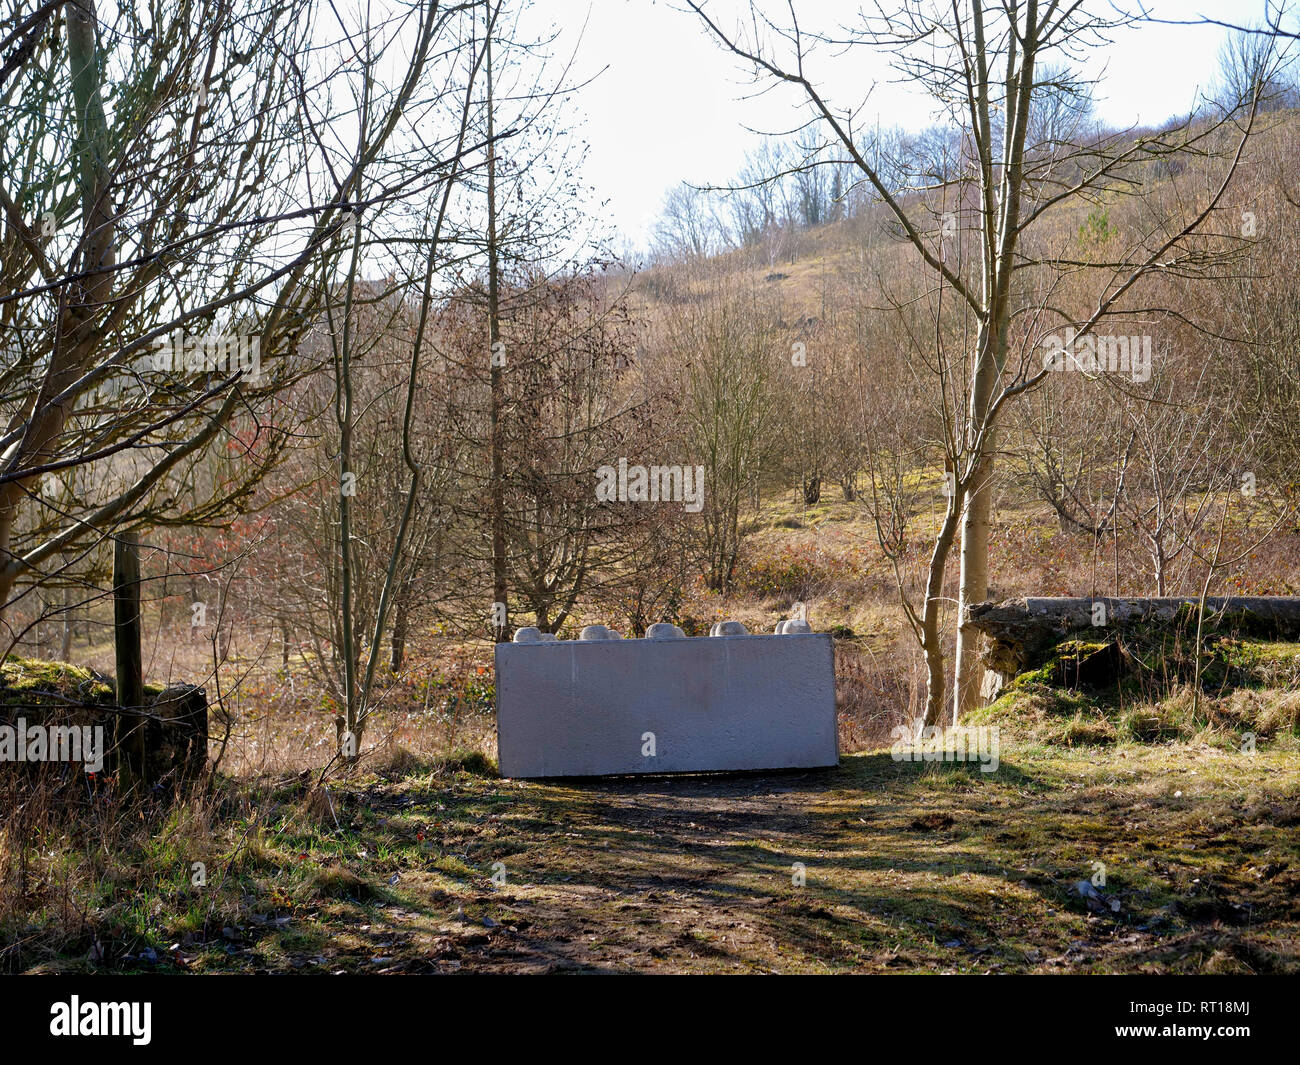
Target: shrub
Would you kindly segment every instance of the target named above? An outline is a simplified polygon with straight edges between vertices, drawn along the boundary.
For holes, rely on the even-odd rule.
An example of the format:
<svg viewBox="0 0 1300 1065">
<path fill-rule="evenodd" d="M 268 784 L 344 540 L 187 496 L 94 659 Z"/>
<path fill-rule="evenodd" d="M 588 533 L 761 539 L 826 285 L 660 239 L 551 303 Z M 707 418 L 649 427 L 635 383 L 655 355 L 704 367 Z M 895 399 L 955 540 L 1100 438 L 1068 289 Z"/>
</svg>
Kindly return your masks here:
<svg viewBox="0 0 1300 1065">
<path fill-rule="evenodd" d="M 759 597 L 776 597 L 790 602 L 811 600 L 828 594 L 841 585 L 859 582 L 863 576 L 861 568 L 855 561 L 843 555 L 819 551 L 807 543 L 784 547 L 773 553 L 747 552 L 740 560 L 733 583 L 734 591 Z"/>
</svg>

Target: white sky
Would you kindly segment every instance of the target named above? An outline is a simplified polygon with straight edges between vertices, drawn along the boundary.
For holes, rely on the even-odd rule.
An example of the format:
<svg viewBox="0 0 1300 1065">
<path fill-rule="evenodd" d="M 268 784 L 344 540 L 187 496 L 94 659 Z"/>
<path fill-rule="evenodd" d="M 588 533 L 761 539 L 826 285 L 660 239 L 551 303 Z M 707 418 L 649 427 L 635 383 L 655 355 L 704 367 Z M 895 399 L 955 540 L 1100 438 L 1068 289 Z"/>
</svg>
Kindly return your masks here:
<svg viewBox="0 0 1300 1065">
<path fill-rule="evenodd" d="M 792 91 L 752 98 L 752 83 L 707 34 L 696 16 L 665 0 L 540 0 L 535 9 L 539 18 L 556 24 L 563 32 L 553 51 L 567 55 L 577 45 L 575 72 L 582 77 L 607 68 L 574 102 L 587 120 L 581 134 L 592 144 L 583 177 L 608 204 L 606 216 L 634 246 L 644 247 L 666 191 L 680 181 L 726 182 L 758 139 L 746 127 L 784 133 L 800 121 Z M 1193 107 L 1198 91 L 1209 91 L 1217 73 L 1217 56 L 1226 31 L 1210 26 L 1180 27 L 1149 25 L 1121 32 L 1105 53 L 1093 53 L 1106 67 L 1097 102 L 1101 119 L 1116 125 L 1152 124 Z M 1232 22 L 1251 22 L 1262 17 L 1266 0 L 1148 0 L 1155 17 L 1182 19 L 1203 15 Z M 823 79 L 840 105 L 858 104 L 876 79 L 890 75 L 883 61 L 864 60 L 865 49 L 855 49 L 851 60 L 818 65 L 833 72 Z M 885 80 L 874 86 L 863 119 L 918 129 L 929 124 L 928 108 L 906 90 Z M 795 9 L 822 17 L 843 9 L 842 22 L 860 5 L 846 0 L 803 0 Z"/>
</svg>

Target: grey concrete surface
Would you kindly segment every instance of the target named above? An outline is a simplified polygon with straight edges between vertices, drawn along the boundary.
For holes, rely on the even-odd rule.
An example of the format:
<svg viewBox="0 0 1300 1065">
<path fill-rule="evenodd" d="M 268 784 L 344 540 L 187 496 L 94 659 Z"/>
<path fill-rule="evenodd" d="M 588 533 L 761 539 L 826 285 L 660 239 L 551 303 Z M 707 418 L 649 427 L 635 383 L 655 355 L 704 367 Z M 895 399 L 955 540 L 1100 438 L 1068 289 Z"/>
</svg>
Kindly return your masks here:
<svg viewBox="0 0 1300 1065">
<path fill-rule="evenodd" d="M 504 776 L 524 778 L 819 767 L 838 763 L 833 644 L 829 634 L 733 635 L 687 638 L 659 629 L 651 639 L 630 639 L 584 630 L 584 640 L 536 642 L 531 632 L 519 642 L 496 645 L 499 766 Z"/>
</svg>

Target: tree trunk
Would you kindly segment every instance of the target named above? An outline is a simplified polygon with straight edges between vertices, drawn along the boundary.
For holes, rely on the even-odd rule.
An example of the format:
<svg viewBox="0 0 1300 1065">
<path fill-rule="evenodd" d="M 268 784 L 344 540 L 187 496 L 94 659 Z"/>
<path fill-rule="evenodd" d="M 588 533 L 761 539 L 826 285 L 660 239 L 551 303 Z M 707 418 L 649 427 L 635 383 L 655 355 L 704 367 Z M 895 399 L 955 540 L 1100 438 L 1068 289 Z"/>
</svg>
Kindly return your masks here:
<svg viewBox="0 0 1300 1065">
<path fill-rule="evenodd" d="M 509 631 L 504 492 L 504 447 L 501 421 L 504 402 L 503 351 L 500 347 L 499 266 L 497 242 L 496 193 L 496 159 L 493 117 L 493 85 L 491 40 L 494 24 L 489 20 L 485 44 L 487 99 L 487 130 L 488 142 L 487 181 L 489 341 L 491 482 L 490 488 L 493 591 L 493 635 L 496 642 L 507 640 Z"/>
<path fill-rule="evenodd" d="M 407 594 L 404 589 L 397 602 L 392 631 L 390 639 L 391 652 L 390 665 L 392 672 L 396 673 L 402 669 L 408 628 L 409 607 Z"/>
<path fill-rule="evenodd" d="M 65 662 L 70 661 L 74 631 L 72 612 L 72 589 L 70 585 L 64 588 L 62 619 L 62 638 L 59 659 Z"/>
<path fill-rule="evenodd" d="M 1009 324 L 1004 288 L 1008 280 L 996 275 L 986 283 L 995 290 L 988 322 L 981 326 L 968 410 L 967 436 L 973 450 L 970 476 L 965 488 L 961 545 L 957 636 L 952 724 L 958 725 L 963 715 L 979 707 L 982 674 L 974 634 L 961 631 L 969 606 L 986 600 L 988 583 L 988 541 L 993 493 L 994 457 L 996 450 L 996 433 L 989 421 L 996 388 L 1006 356 L 1006 337 Z M 1013 222 L 1016 213 L 1014 204 L 1007 204 L 1008 215 Z"/>
<path fill-rule="evenodd" d="M 93 0 L 67 4 L 66 28 L 75 121 L 74 146 L 80 165 L 79 185 L 84 251 L 79 267 L 92 276 L 60 289 L 55 348 L 44 380 L 30 407 L 17 413 L 8 427 L 11 431 L 27 422 L 24 437 L 14 446 L 6 464 L 12 469 L 30 468 L 53 456 L 52 446 L 63 430 L 76 398 L 56 403 L 53 399 L 79 378 L 99 346 L 97 319 L 110 294 L 115 251 L 116 232 L 109 192 L 107 126 L 101 93 L 96 13 Z M 30 477 L 0 485 L 0 559 L 0 617 L 22 567 L 11 553 L 12 531 L 20 509 L 32 490 Z"/>
<path fill-rule="evenodd" d="M 958 626 L 955 658 L 956 672 L 952 724 L 957 725 L 963 715 L 979 706 L 982 671 L 978 662 L 978 636 L 967 630 L 962 622 L 969 606 L 987 600 L 988 578 L 988 540 L 992 499 L 993 458 L 990 450 L 977 465 L 964 510 L 961 544 Z"/>
<path fill-rule="evenodd" d="M 920 621 L 920 641 L 925 656 L 927 672 L 927 699 L 923 727 L 938 726 L 945 707 L 946 667 L 942 645 L 941 616 L 946 568 L 956 534 L 961 509 L 961 499 L 954 493 L 934 547 L 928 569 L 926 596 Z"/>
</svg>

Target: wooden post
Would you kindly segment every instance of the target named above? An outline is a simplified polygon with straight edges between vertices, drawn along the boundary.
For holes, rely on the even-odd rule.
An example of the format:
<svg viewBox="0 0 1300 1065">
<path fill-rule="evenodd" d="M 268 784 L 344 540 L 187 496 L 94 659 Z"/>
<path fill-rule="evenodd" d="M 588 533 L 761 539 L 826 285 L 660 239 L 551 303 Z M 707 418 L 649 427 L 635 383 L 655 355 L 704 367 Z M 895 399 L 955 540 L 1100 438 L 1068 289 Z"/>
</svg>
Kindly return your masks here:
<svg viewBox="0 0 1300 1065">
<path fill-rule="evenodd" d="M 114 541 L 114 600 L 117 722 L 114 730 L 119 783 L 125 793 L 147 787 L 146 744 L 146 720 L 143 716 L 143 688 L 141 642 L 139 545 L 135 535 L 121 534 Z"/>
</svg>

